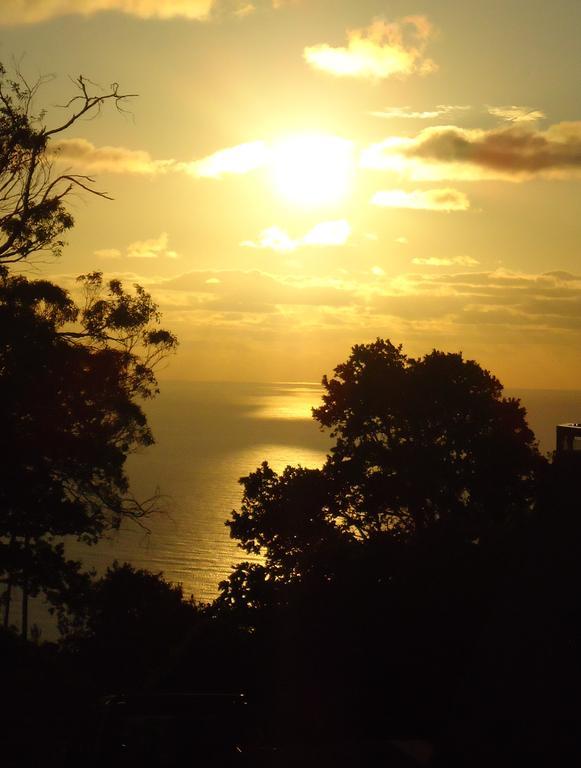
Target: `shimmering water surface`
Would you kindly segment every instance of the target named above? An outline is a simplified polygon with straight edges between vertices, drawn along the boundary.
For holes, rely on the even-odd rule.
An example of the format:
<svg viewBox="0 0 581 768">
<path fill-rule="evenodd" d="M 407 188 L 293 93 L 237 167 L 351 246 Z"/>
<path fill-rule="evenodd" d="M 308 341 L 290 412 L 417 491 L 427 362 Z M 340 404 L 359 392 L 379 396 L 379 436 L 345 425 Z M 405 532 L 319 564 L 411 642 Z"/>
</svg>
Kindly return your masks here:
<svg viewBox="0 0 581 768">
<path fill-rule="evenodd" d="M 225 521 L 240 502 L 242 489 L 238 481 L 266 460 L 278 472 L 288 464 L 316 467 L 322 465 L 330 442 L 311 417 L 311 408 L 320 402 L 320 386 L 307 383 L 246 384 L 165 382 L 159 397 L 147 405 L 149 419 L 157 444 L 130 458 L 128 468 L 133 490 L 139 497 L 147 498 L 159 487 L 167 512 L 146 521 L 151 533 L 147 534 L 134 525 L 127 525 L 113 540 L 94 547 L 76 546 L 69 548 L 74 557 L 82 557 L 87 566 L 101 570 L 114 559 L 163 572 L 168 579 L 182 583 L 185 592 L 204 602 L 216 596 L 218 583 L 226 577 L 235 563 L 248 558 L 230 538 Z"/>
</svg>

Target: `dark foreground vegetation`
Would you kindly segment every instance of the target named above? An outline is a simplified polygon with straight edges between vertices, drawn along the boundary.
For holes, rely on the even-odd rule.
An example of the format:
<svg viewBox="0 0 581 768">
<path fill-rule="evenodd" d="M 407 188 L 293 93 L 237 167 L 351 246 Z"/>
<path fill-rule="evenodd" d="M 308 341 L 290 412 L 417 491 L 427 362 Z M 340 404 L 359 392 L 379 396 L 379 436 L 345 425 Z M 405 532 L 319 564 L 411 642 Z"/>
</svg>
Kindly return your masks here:
<svg viewBox="0 0 581 768">
<path fill-rule="evenodd" d="M 161 500 L 139 501 L 130 495 L 124 468 L 127 455 L 153 441 L 140 401 L 156 394 L 155 365 L 176 347 L 172 334 L 160 329 L 157 308 L 145 292 L 93 274 L 81 277 L 77 296 L 49 282 L 22 277 L 13 266 L 41 251 L 57 251 L 72 221 L 64 206 L 69 190 L 91 180 L 54 173 L 46 153 L 52 132 L 32 115 L 34 88 L 0 75 L 0 395 L 0 577 L 2 584 L 0 763 L 4 765 L 367 765 L 504 766 L 524 758 L 529 765 L 550 765 L 579 756 L 581 522 L 578 509 L 576 457 L 542 458 L 518 400 L 504 398 L 499 381 L 475 362 L 437 350 L 415 359 L 385 339 L 357 346 L 324 384 L 323 402 L 313 416 L 335 441 L 323 469 L 288 467 L 278 475 L 266 463 L 244 478 L 242 504 L 226 524 L 245 552 L 262 555 L 262 564 L 242 562 L 224 583 L 214 604 L 199 606 L 161 576 L 115 563 L 99 578 L 67 558 L 64 543 L 71 536 L 90 545 L 128 519 L 143 526 Z M 59 621 L 60 642 L 44 643 L 28 627 L 28 599 L 41 594 Z M 116 89 L 94 98 L 81 78 L 71 120 L 122 98 Z M 22 615 L 14 617 L 15 592 L 21 594 Z"/>
</svg>

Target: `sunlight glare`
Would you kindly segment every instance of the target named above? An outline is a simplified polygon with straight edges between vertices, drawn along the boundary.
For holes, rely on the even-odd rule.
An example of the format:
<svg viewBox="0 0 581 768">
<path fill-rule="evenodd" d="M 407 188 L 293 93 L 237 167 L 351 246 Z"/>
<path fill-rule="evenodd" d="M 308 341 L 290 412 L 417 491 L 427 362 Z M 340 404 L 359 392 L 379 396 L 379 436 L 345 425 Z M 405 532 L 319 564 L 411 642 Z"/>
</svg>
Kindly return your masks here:
<svg viewBox="0 0 581 768">
<path fill-rule="evenodd" d="M 354 169 L 353 148 L 352 142 L 333 135 L 317 134 L 315 135 L 297 135 L 284 138 L 274 144 L 270 164 L 270 168 L 274 184 L 280 195 L 289 202 L 304 207 L 314 207 L 333 204 L 342 201 L 348 194 L 351 186 Z"/>
</svg>

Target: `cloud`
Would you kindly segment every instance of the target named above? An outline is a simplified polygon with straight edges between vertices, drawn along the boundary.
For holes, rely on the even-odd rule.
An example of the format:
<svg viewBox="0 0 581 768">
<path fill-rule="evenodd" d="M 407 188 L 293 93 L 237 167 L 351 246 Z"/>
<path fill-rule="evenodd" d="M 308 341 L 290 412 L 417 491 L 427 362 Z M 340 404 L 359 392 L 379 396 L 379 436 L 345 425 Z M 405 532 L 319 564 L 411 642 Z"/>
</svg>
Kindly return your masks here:
<svg viewBox="0 0 581 768">
<path fill-rule="evenodd" d="M 277 341 L 282 331 L 293 335 L 305 329 L 322 333 L 330 329 L 341 329 L 352 338 L 353 333 L 375 336 L 378 328 L 386 326 L 406 338 L 446 338 L 456 344 L 479 338 L 488 345 L 493 331 L 495 340 L 524 343 L 537 339 L 544 345 L 549 336 L 555 344 L 569 333 L 581 334 L 581 277 L 564 272 L 540 274 L 502 270 L 480 271 L 415 272 L 390 276 L 378 264 L 359 272 L 344 273 L 340 278 L 274 274 L 253 270 L 194 271 L 148 285 L 168 319 L 201 328 L 230 327 L 240 336 L 242 327 Z M 459 259 L 450 258 L 457 265 Z"/>
<path fill-rule="evenodd" d="M 264 166 L 269 156 L 269 152 L 266 143 L 262 141 L 255 141 L 223 149 L 199 160 L 188 163 L 176 163 L 176 170 L 180 170 L 197 177 L 218 179 L 227 174 L 244 174 Z"/>
<path fill-rule="evenodd" d="M 244 174 L 263 166 L 269 157 L 269 149 L 264 141 L 255 141 L 223 149 L 201 159 L 189 162 L 176 161 L 172 159 L 154 160 L 147 151 L 129 149 L 124 147 L 108 146 L 98 147 L 83 138 L 70 138 L 51 142 L 50 153 L 52 158 L 70 166 L 76 171 L 84 173 L 120 173 L 151 175 L 170 172 L 183 173 L 200 178 L 220 178 L 228 174 Z"/>
<path fill-rule="evenodd" d="M 581 122 L 562 122 L 542 131 L 517 125 L 489 130 L 465 129 L 454 126 L 429 127 L 423 130 L 415 137 L 392 137 L 363 149 L 360 161 L 361 167 L 393 171 L 402 177 L 418 181 L 469 180 L 494 179 L 518 181 L 536 177 L 557 178 L 579 176 L 581 169 Z"/>
<path fill-rule="evenodd" d="M 562 272 L 541 274 L 512 272 L 501 269 L 487 272 L 458 272 L 422 274 L 404 274 L 381 282 L 368 298 L 368 310 L 378 321 L 403 323 L 407 332 L 423 334 L 428 330 L 430 334 L 439 333 L 465 340 L 469 335 L 487 340 L 493 331 L 498 342 L 504 338 L 521 343 L 535 338 L 545 345 L 549 333 L 555 343 L 566 334 L 581 332 L 581 277 Z M 433 265 L 443 260 L 425 260 Z"/>
<path fill-rule="evenodd" d="M 265 358 L 281 378 L 290 376 L 289 360 L 300 369 L 301 352 L 307 353 L 313 368 L 300 376 L 315 377 L 320 370 L 329 369 L 355 339 L 372 341 L 380 333 L 403 340 L 412 352 L 431 348 L 458 349 L 496 369 L 500 360 L 502 378 L 513 364 L 531 374 L 530 386 L 573 386 L 577 361 L 571 350 L 578 349 L 581 341 L 581 276 L 562 271 L 540 274 L 504 270 L 472 271 L 454 265 L 448 268 L 418 267 L 402 274 L 394 273 L 394 265 L 376 261 L 361 265 L 360 270 L 335 270 L 332 275 L 271 274 L 264 271 L 208 270 L 193 271 L 164 280 L 118 270 L 113 276 L 146 285 L 163 312 L 164 322 L 179 335 L 187 366 L 182 359 L 181 372 L 200 365 L 200 349 L 206 350 L 208 370 L 214 370 L 217 357 L 228 361 L 226 370 L 235 378 L 243 371 L 247 379 L 264 370 Z M 530 368 L 530 360 L 544 349 L 541 366 Z M 281 338 L 285 338 L 284 354 L 277 355 Z M 68 284 L 75 285 L 74 275 L 70 275 Z M 385 275 L 371 268 L 378 265 Z M 130 262 L 108 262 L 109 266 Z M 557 355 L 560 365 L 553 367 Z"/>
<path fill-rule="evenodd" d="M 465 111 L 471 109 L 471 106 L 449 105 L 438 105 L 435 109 L 424 111 L 414 111 L 407 107 L 388 107 L 383 110 L 368 113 L 373 116 L 385 119 L 434 119 L 451 113 L 457 111 Z"/>
<path fill-rule="evenodd" d="M 436 266 L 450 266 L 454 265 L 467 266 L 474 266 L 479 264 L 478 260 L 468 256 L 457 256 L 459 257 L 447 258 L 430 257 L 424 258 L 418 257 L 412 259 L 412 263 L 419 265 Z"/>
<path fill-rule="evenodd" d="M 516 127 L 489 131 L 467 130 L 451 127 L 427 129 L 424 134 L 406 154 L 410 156 L 438 162 L 468 164 L 495 171 L 519 174 L 534 174 L 550 171 L 577 169 L 581 168 L 581 122 L 556 124 L 545 131 L 537 131 Z"/>
<path fill-rule="evenodd" d="M 169 304 L 174 307 L 181 305 L 182 309 L 194 313 L 236 313 L 248 317 L 252 315 L 279 314 L 279 307 L 341 307 L 352 304 L 355 300 L 353 288 L 349 284 L 331 279 L 276 275 L 260 271 L 223 270 L 217 271 L 200 270 L 189 272 L 161 282 L 156 287 L 156 295 L 168 297 Z"/>
<path fill-rule="evenodd" d="M 336 270 L 336 278 L 277 275 L 256 271 L 196 271 L 146 285 L 163 311 L 164 322 L 178 334 L 185 357 L 180 369 L 184 376 L 192 366 L 201 371 L 201 358 L 208 370 L 215 371 L 216 361 L 225 361 L 224 373 L 249 380 L 268 367 L 268 378 L 281 380 L 299 372 L 303 378 L 314 379 L 323 370 L 329 370 L 355 340 L 371 341 L 381 334 L 403 340 L 413 355 L 434 347 L 465 352 L 466 356 L 477 359 L 507 379 L 526 371 L 528 386 L 574 386 L 581 334 L 581 277 L 566 273 L 520 273 L 503 270 L 471 272 L 458 268 L 398 274 L 379 261 L 388 274 L 373 274 L 370 263 L 357 272 Z M 125 276 L 129 281 L 143 282 L 138 275 Z M 285 342 L 281 353 L 280 338 Z"/>
<path fill-rule="evenodd" d="M 252 14 L 256 11 L 256 6 L 252 3 L 243 3 L 234 11 L 234 15 L 243 18 Z"/>
<path fill-rule="evenodd" d="M 287 232 L 276 226 L 272 226 L 263 230 L 256 241 L 247 240 L 240 243 L 241 246 L 251 248 L 268 249 L 280 252 L 290 252 L 296 250 L 299 244 L 299 241 L 294 240 L 289 236 Z"/>
<path fill-rule="evenodd" d="M 493 116 L 509 122 L 520 123 L 534 122 L 547 117 L 544 112 L 525 106 L 513 106 L 487 106 L 488 113 Z"/>
<path fill-rule="evenodd" d="M 269 9 L 277 10 L 290 5 L 300 2 L 300 0 L 254 0 L 254 2 L 247 2 L 244 0 L 214 0 L 216 5 L 223 8 L 226 6 L 226 11 L 233 3 L 234 7 L 231 13 L 240 18 L 244 18 L 257 12 Z"/>
<path fill-rule="evenodd" d="M 345 244 L 351 235 L 351 227 L 346 220 L 319 222 L 303 236 L 296 239 L 292 238 L 287 232 L 276 226 L 269 227 L 261 232 L 257 241 L 244 241 L 240 244 L 245 247 L 273 250 L 279 252 L 291 252 L 303 246 L 341 246 Z"/>
<path fill-rule="evenodd" d="M 157 258 L 162 257 L 174 259 L 179 257 L 174 250 L 168 249 L 168 233 L 162 232 L 159 237 L 131 243 L 127 248 L 127 258 Z"/>
<path fill-rule="evenodd" d="M 100 12 L 115 11 L 145 19 L 169 19 L 177 17 L 192 20 L 202 20 L 207 19 L 214 4 L 214 0 L 43 0 L 3 0 L 0 4 L 0 26 L 6 26 L 37 23 L 68 15 L 91 16 Z"/>
<path fill-rule="evenodd" d="M 470 206 L 469 199 L 464 193 L 454 189 L 448 188 L 444 189 L 434 189 L 425 191 L 417 190 L 410 192 L 398 189 L 380 191 L 374 194 L 371 200 L 371 204 L 382 207 L 403 208 L 438 211 L 466 211 Z"/>
<path fill-rule="evenodd" d="M 248 16 L 257 10 L 258 5 L 266 4 L 270 8 L 277 9 L 299 2 L 299 0 L 260 0 L 256 3 L 237 0 L 232 8 L 233 0 L 0 0 L 0 27 L 39 23 L 70 15 L 89 17 L 102 12 L 119 12 L 145 20 L 152 19 L 164 20 L 178 18 L 194 21 L 204 21 L 216 16 L 212 11 L 220 11 L 240 17 Z"/>
<path fill-rule="evenodd" d="M 351 233 L 351 228 L 349 224 L 346 220 L 331 221 L 318 223 L 302 238 L 303 245 L 322 246 L 344 245 L 347 241 Z"/>
<path fill-rule="evenodd" d="M 436 64 L 423 56 L 428 40 L 433 35 L 433 29 L 429 21 L 423 16 L 408 16 L 399 21 L 389 23 L 380 19 L 375 20 L 368 28 L 348 31 L 348 42 L 346 47 L 334 47 L 327 44 L 320 44 L 304 49 L 304 59 L 313 67 L 337 76 L 377 79 L 383 79 L 395 76 L 407 76 L 413 73 L 426 74 L 435 70 Z"/>
<path fill-rule="evenodd" d="M 382 141 L 365 147 L 359 152 L 359 168 L 388 171 L 403 179 L 415 182 L 474 181 L 489 179 L 519 181 L 535 178 L 573 178 L 581 176 L 581 121 L 560 123 L 539 131 L 529 124 L 514 124 L 489 130 L 466 129 L 451 125 L 428 127 L 413 136 L 390 136 Z M 111 146 L 97 147 L 86 139 L 72 138 L 53 142 L 50 151 L 53 159 L 79 173 L 104 173 L 150 175 L 169 173 L 182 173 L 198 178 L 220 179 L 229 175 L 242 175 L 272 164 L 284 144 L 279 145 L 260 140 L 245 143 L 220 150 L 194 161 L 184 162 L 171 159 L 155 160 L 147 151 Z M 351 150 L 351 142 L 329 136 L 324 140 L 342 142 Z M 466 198 L 461 202 L 456 192 L 457 210 L 466 208 Z M 429 207 L 419 204 L 419 198 L 415 203 L 400 207 Z M 299 158 L 297 162 L 307 162 L 308 158 Z M 396 200 L 391 192 L 387 200 Z"/>
<path fill-rule="evenodd" d="M 108 259 L 116 259 L 121 258 L 122 254 L 120 250 L 115 248 L 108 248 L 106 249 L 99 249 L 94 251 L 94 255 L 99 258 Z"/>
<path fill-rule="evenodd" d="M 169 241 L 167 232 L 162 232 L 159 237 L 143 240 L 134 241 L 128 245 L 124 254 L 126 258 L 141 259 L 151 259 L 164 258 L 175 259 L 179 258 L 179 254 L 168 247 Z M 107 259 L 120 259 L 123 255 L 119 249 L 113 248 L 98 249 L 94 252 L 97 257 Z"/>
<path fill-rule="evenodd" d="M 124 173 L 150 175 L 165 172 L 173 166 L 173 160 L 154 161 L 146 151 L 109 146 L 97 147 L 87 140 L 80 138 L 71 138 L 54 141 L 50 146 L 50 153 L 53 158 L 65 164 L 72 166 L 74 170 L 84 173 Z"/>
</svg>

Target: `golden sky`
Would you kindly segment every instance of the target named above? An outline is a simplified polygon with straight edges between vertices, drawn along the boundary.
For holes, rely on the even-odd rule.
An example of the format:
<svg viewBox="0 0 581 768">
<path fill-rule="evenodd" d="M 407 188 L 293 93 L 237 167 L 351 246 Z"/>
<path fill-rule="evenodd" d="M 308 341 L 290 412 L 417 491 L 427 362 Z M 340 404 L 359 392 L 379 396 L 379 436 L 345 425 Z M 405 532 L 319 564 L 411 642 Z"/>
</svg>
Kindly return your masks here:
<svg viewBox="0 0 581 768">
<path fill-rule="evenodd" d="M 76 274 L 96 269 L 142 283 L 159 300 L 166 324 L 181 337 L 180 351 L 163 375 L 182 379 L 317 380 L 347 356 L 350 346 L 385 335 L 414 355 L 436 348 L 462 352 L 492 369 L 507 386 L 579 388 L 581 379 L 581 267 L 580 260 L 581 110 L 579 99 L 581 4 L 578 0 L 463 0 L 392 0 L 2 0 L 0 7 L 0 57 L 8 66 L 14 58 L 26 76 L 55 75 L 38 96 L 51 124 L 63 120 L 62 105 L 74 91 L 69 77 L 81 74 L 98 84 L 120 83 L 120 91 L 140 94 L 129 102 L 127 115 L 106 109 L 97 119 L 78 123 L 53 146 L 57 165 L 94 176 L 115 201 L 80 196 L 71 201 L 77 223 L 61 260 L 35 267 L 69 285 Z"/>
</svg>

